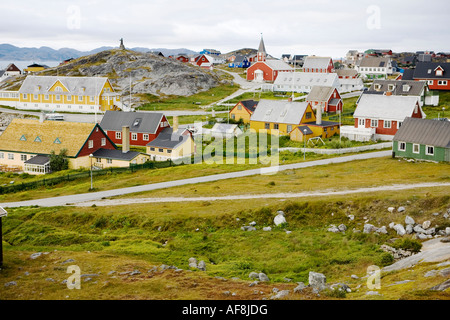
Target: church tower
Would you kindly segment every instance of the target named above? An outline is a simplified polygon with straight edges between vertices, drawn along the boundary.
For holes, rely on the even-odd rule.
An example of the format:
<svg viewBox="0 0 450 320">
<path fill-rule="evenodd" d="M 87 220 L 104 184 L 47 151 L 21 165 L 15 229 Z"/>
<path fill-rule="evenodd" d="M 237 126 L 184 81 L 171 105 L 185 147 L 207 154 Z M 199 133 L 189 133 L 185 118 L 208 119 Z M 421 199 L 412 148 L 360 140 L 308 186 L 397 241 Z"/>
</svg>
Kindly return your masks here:
<svg viewBox="0 0 450 320">
<path fill-rule="evenodd" d="M 261 35 L 261 39 L 260 44 L 258 50 L 257 57 L 257 61 L 260 62 L 266 61 L 266 55 L 267 55 L 263 39 L 262 34 Z"/>
</svg>

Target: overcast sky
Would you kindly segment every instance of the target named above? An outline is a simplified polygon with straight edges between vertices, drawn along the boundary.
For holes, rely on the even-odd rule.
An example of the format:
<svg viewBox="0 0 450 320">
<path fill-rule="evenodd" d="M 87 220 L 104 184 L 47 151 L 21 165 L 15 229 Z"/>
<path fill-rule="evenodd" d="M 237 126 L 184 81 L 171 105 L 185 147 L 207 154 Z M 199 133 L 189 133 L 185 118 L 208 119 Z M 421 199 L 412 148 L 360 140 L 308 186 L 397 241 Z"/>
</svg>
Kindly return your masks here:
<svg viewBox="0 0 450 320">
<path fill-rule="evenodd" d="M 450 0 L 383 0 L 379 1 L 331 0 L 258 0 L 223 0 L 219 1 L 159 0 L 91 0 L 73 1 L 39 0 L 1 1 L 0 42 L 22 47 L 35 47 L 46 46 L 56 49 L 67 47 L 85 51 L 104 46 L 118 46 L 121 37 L 126 47 L 167 48 L 186 48 L 197 51 L 207 48 L 215 48 L 223 53 L 242 48 L 257 48 L 262 33 L 268 54 L 278 57 L 285 53 L 342 57 L 351 49 L 364 50 L 372 48 L 391 49 L 396 52 L 421 50 L 450 51 L 450 33 L 448 25 L 450 18 Z"/>
</svg>

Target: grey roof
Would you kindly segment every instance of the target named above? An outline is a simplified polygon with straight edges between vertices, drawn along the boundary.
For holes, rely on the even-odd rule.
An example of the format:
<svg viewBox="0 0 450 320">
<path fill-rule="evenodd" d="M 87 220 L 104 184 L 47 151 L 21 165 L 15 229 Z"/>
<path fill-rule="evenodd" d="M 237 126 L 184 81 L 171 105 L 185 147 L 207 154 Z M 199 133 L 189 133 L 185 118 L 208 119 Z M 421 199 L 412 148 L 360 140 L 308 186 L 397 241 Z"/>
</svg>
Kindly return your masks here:
<svg viewBox="0 0 450 320">
<path fill-rule="evenodd" d="M 315 121 L 303 123 L 306 125 L 308 125 L 320 127 L 327 127 L 339 125 L 339 122 L 326 121 L 322 120 L 321 123 L 322 124 L 317 124 L 317 122 Z"/>
<path fill-rule="evenodd" d="M 177 132 L 173 133 L 173 129 L 171 128 L 165 128 L 158 136 L 158 137 L 153 140 L 146 145 L 146 146 L 158 148 L 174 149 L 186 141 L 186 140 L 191 138 L 191 136 L 189 135 L 184 135 L 179 133 L 185 131 L 183 130 L 178 130 Z"/>
<path fill-rule="evenodd" d="M 140 152 L 133 151 L 129 151 L 125 153 L 124 154 L 121 150 L 113 149 L 106 149 L 100 148 L 93 153 L 93 156 L 97 158 L 111 159 L 116 160 L 121 160 L 130 161 L 140 154 Z"/>
<path fill-rule="evenodd" d="M 305 131 L 306 129 L 306 135 L 314 134 L 313 133 L 313 132 L 308 126 L 304 125 L 305 126 L 297 126 L 297 128 L 303 133 L 305 133 L 304 129 Z"/>
<path fill-rule="evenodd" d="M 413 80 L 414 76 L 414 71 L 416 70 L 412 69 L 404 69 L 404 71 L 402 77 L 403 80 Z"/>
<path fill-rule="evenodd" d="M 163 113 L 145 112 L 134 112 L 112 111 L 106 111 L 104 115 L 100 124 L 103 130 L 110 131 L 121 131 L 123 126 L 129 126 L 131 132 L 148 133 L 155 134 L 160 124 L 164 115 Z"/>
<path fill-rule="evenodd" d="M 331 57 L 324 57 L 312 56 L 308 56 L 304 59 L 304 63 L 303 68 L 313 68 L 324 69 L 328 68 L 329 63 L 331 59 Z"/>
<path fill-rule="evenodd" d="M 31 76 L 27 76 L 19 90 L 20 93 L 37 94 L 48 94 L 51 87 L 59 80 L 69 92 L 68 93 L 62 92 L 59 94 L 73 95 L 98 96 L 108 80 L 106 77 L 70 77 L 48 76 Z"/>
<path fill-rule="evenodd" d="M 265 45 L 264 44 L 263 37 L 261 36 L 260 44 L 259 45 L 258 52 L 261 52 L 266 53 Z"/>
<path fill-rule="evenodd" d="M 236 57 L 234 61 L 235 64 L 242 63 L 246 60 L 248 60 L 246 56 L 242 55 L 236 55 Z"/>
<path fill-rule="evenodd" d="M 335 106 L 336 105 L 342 100 L 340 99 L 334 98 L 329 101 L 329 105 Z"/>
<path fill-rule="evenodd" d="M 393 138 L 395 141 L 399 141 L 415 143 L 433 146 L 437 147 L 450 148 L 450 121 L 411 118 L 407 117 Z"/>
<path fill-rule="evenodd" d="M 331 86 L 313 86 L 310 92 L 306 98 L 307 101 L 328 101 L 328 100 L 332 94 L 335 89 L 335 87 Z"/>
<path fill-rule="evenodd" d="M 50 160 L 49 156 L 43 155 L 37 155 L 24 162 L 26 164 L 43 165 L 47 164 L 51 161 Z"/>
<path fill-rule="evenodd" d="M 362 67 L 388 67 L 388 65 L 391 60 L 390 58 L 386 57 L 366 57 L 362 59 L 359 66 Z"/>
<path fill-rule="evenodd" d="M 339 77 L 346 77 L 344 76 L 356 77 L 358 73 L 357 72 L 355 69 L 339 69 L 335 71 L 337 73 Z"/>
<path fill-rule="evenodd" d="M 284 85 L 307 86 L 326 86 L 339 85 L 339 81 L 338 77 L 336 73 L 323 73 L 301 72 L 294 72 L 292 73 L 283 73 L 279 74 L 277 78 L 274 82 L 274 85 Z"/>
<path fill-rule="evenodd" d="M 259 101 L 251 100 L 242 100 L 244 101 L 240 101 L 240 102 L 244 107 L 252 112 L 254 112 L 254 111 L 257 106 Z"/>
<path fill-rule="evenodd" d="M 414 79 L 450 79 L 450 63 L 425 62 L 418 62 L 414 71 Z M 440 66 L 444 70 L 442 76 L 436 76 L 435 73 L 435 69 L 439 67 Z"/>
<path fill-rule="evenodd" d="M 293 102 L 270 100 L 260 100 L 257 107 L 249 120 L 253 121 L 268 122 L 276 123 L 295 124 L 299 124 L 306 110 L 308 104 L 305 102 Z"/>
<path fill-rule="evenodd" d="M 366 118 L 390 120 L 398 121 L 402 121 L 413 114 L 415 108 L 418 103 L 418 97 L 412 96 L 396 96 L 392 95 L 390 96 L 374 94 L 362 94 L 353 116 L 355 118 Z M 423 117 L 425 115 L 422 110 Z"/>
<path fill-rule="evenodd" d="M 293 68 L 282 60 L 274 59 L 267 59 L 265 62 L 271 69 L 276 70 L 294 70 Z"/>
<path fill-rule="evenodd" d="M 423 93 L 426 85 L 426 81 L 402 80 L 375 80 L 367 92 L 383 92 L 392 91 L 393 95 L 419 96 Z M 391 85 L 395 86 L 393 90 L 389 90 L 389 86 L 393 86 Z M 379 85 L 379 88 L 376 86 Z"/>
</svg>

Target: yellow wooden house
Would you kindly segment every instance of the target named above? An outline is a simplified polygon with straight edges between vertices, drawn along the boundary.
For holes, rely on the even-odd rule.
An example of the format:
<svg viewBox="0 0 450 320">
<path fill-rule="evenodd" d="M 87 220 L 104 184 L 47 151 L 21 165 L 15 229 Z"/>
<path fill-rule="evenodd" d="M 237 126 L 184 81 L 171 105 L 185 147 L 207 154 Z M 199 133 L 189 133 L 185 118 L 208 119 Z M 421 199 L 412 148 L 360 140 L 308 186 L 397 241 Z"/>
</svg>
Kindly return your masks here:
<svg viewBox="0 0 450 320">
<path fill-rule="evenodd" d="M 243 100 L 245 101 L 240 101 L 230 110 L 229 115 L 230 119 L 232 119 L 238 122 L 241 118 L 242 119 L 244 124 L 248 124 L 250 122 L 250 118 L 251 116 L 254 112 L 258 104 L 258 101 L 250 100 Z"/>
<path fill-rule="evenodd" d="M 175 128 L 166 128 L 153 140 L 146 145 L 146 154 L 150 155 L 151 159 L 157 161 L 173 160 L 190 157 L 195 154 L 195 143 L 191 133 L 185 129 L 179 129 Z"/>
<path fill-rule="evenodd" d="M 303 123 L 308 122 L 315 121 L 315 116 L 310 104 L 303 102 L 277 101 L 275 100 L 261 100 L 250 119 L 250 128 L 257 132 L 264 130 L 270 134 L 289 135 L 293 129 Z"/>
<path fill-rule="evenodd" d="M 59 112 L 63 111 L 67 112 L 88 113 L 103 112 L 107 110 L 119 110 L 125 108 L 120 99 L 120 95 L 116 93 L 108 78 L 104 77 L 69 77 L 47 76 L 36 76 L 28 75 L 18 91 L 8 91 L 0 92 L 0 105 L 5 105 L 14 107 L 18 109 L 37 110 L 41 110 L 45 112 Z"/>
</svg>

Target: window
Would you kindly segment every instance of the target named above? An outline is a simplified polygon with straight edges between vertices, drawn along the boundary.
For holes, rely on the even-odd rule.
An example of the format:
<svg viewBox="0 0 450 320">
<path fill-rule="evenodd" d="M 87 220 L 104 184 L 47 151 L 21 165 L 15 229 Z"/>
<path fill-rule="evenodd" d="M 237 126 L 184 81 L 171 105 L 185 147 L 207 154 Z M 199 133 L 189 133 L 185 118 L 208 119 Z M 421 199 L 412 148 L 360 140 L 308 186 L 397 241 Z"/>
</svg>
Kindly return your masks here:
<svg viewBox="0 0 450 320">
<path fill-rule="evenodd" d="M 4 159 L 4 154 L 2 151 L 0 154 L 0 159 Z"/>
<path fill-rule="evenodd" d="M 167 153 L 170 153 L 168 154 L 172 153 L 172 150 L 167 150 Z"/>
<path fill-rule="evenodd" d="M 426 155 L 434 155 L 434 147 L 432 146 L 426 146 Z"/>
<path fill-rule="evenodd" d="M 287 131 L 288 133 L 292 131 L 292 125 L 287 125 Z"/>
<path fill-rule="evenodd" d="M 270 129 L 270 123 L 265 123 L 265 129 L 268 129 L 266 130 Z"/>
<path fill-rule="evenodd" d="M 49 95 L 47 94 L 44 96 L 45 100 L 49 100 Z"/>
<path fill-rule="evenodd" d="M 72 96 L 70 95 L 68 95 L 67 98 L 68 101 L 72 101 Z"/>
<path fill-rule="evenodd" d="M 37 136 L 34 141 L 35 142 L 42 142 L 41 138 L 38 136 Z"/>
<path fill-rule="evenodd" d="M 436 71 L 435 75 L 438 76 L 442 76 L 443 75 L 443 71 L 440 69 L 436 70 Z"/>
<path fill-rule="evenodd" d="M 391 128 L 391 121 L 389 120 L 384 120 L 383 123 L 384 123 L 383 127 L 386 128 Z"/>
<path fill-rule="evenodd" d="M 56 100 L 59 101 L 60 101 L 60 95 L 56 95 Z"/>
<path fill-rule="evenodd" d="M 27 141 L 26 137 L 24 136 L 26 135 L 22 135 L 20 139 L 22 141 Z"/>
<path fill-rule="evenodd" d="M 238 105 L 237 109 L 240 110 L 242 110 L 242 106 L 240 105 Z"/>
<path fill-rule="evenodd" d="M 23 99 L 27 99 L 27 94 L 23 94 Z"/>
<path fill-rule="evenodd" d="M 88 143 L 88 148 L 90 149 L 94 147 L 94 145 L 93 140 L 89 140 Z"/>
<path fill-rule="evenodd" d="M 400 121 L 398 121 L 397 124 L 397 129 L 398 129 L 402 126 L 402 122 Z"/>
<path fill-rule="evenodd" d="M 361 126 L 365 126 L 365 119 L 363 118 L 359 118 L 358 121 L 358 125 Z"/>
<path fill-rule="evenodd" d="M 21 155 L 20 158 L 21 156 L 21 161 L 27 161 L 27 155 L 21 154 Z"/>
<path fill-rule="evenodd" d="M 34 100 L 38 100 L 39 97 L 38 94 L 34 94 Z"/>
<path fill-rule="evenodd" d="M 445 80 L 439 80 L 438 83 L 438 85 L 445 85 L 446 86 L 447 85 L 447 81 Z"/>
<path fill-rule="evenodd" d="M 307 119 L 311 119 L 312 117 L 312 113 L 310 112 L 306 112 L 305 118 Z"/>
<path fill-rule="evenodd" d="M 61 144 L 61 142 L 59 138 L 56 138 L 53 143 L 56 144 Z"/>
<path fill-rule="evenodd" d="M 432 80 L 427 80 L 427 84 L 429 85 L 433 85 L 434 83 L 434 81 Z"/>
<path fill-rule="evenodd" d="M 90 96 L 90 102 L 94 102 L 94 97 L 92 96 Z"/>
<path fill-rule="evenodd" d="M 274 129 L 278 130 L 279 128 L 279 124 L 274 124 Z"/>
<path fill-rule="evenodd" d="M 117 139 L 121 139 L 121 132 L 116 132 L 115 135 L 116 140 Z"/>
<path fill-rule="evenodd" d="M 83 96 L 79 96 L 78 99 L 78 101 L 83 101 Z"/>
<path fill-rule="evenodd" d="M 152 151 L 155 151 L 155 148 L 154 147 L 150 147 L 151 152 Z"/>
<path fill-rule="evenodd" d="M 101 138 L 101 146 L 105 146 L 106 144 L 106 138 Z"/>
<path fill-rule="evenodd" d="M 158 151 L 162 153 L 163 153 L 164 150 L 161 148 L 159 148 Z"/>
<path fill-rule="evenodd" d="M 10 153 L 8 153 L 8 159 L 10 160 L 14 160 L 14 154 Z"/>
<path fill-rule="evenodd" d="M 143 139 L 144 141 L 148 141 L 149 139 L 149 134 L 143 134 Z"/>
<path fill-rule="evenodd" d="M 107 159 L 107 164 L 112 164 L 112 159 Z"/>
<path fill-rule="evenodd" d="M 101 160 L 101 158 L 96 158 L 96 162 L 99 163 L 101 163 L 102 158 Z"/>
<path fill-rule="evenodd" d="M 376 119 L 371 119 L 371 127 L 377 128 L 378 126 L 378 120 Z"/>
<path fill-rule="evenodd" d="M 395 87 L 395 85 L 391 84 L 389 84 L 388 87 L 388 91 L 393 91 Z"/>
<path fill-rule="evenodd" d="M 401 151 L 406 151 L 406 143 L 404 142 L 398 142 L 398 150 Z"/>
<path fill-rule="evenodd" d="M 413 153 L 417 153 L 416 154 L 420 153 L 420 145 L 418 144 L 413 144 Z"/>
<path fill-rule="evenodd" d="M 234 121 L 235 119 L 235 115 L 233 114 L 232 113 L 231 117 Z"/>
<path fill-rule="evenodd" d="M 133 140 L 137 140 L 138 135 L 136 134 L 138 133 L 132 133 L 131 138 Z"/>
</svg>

